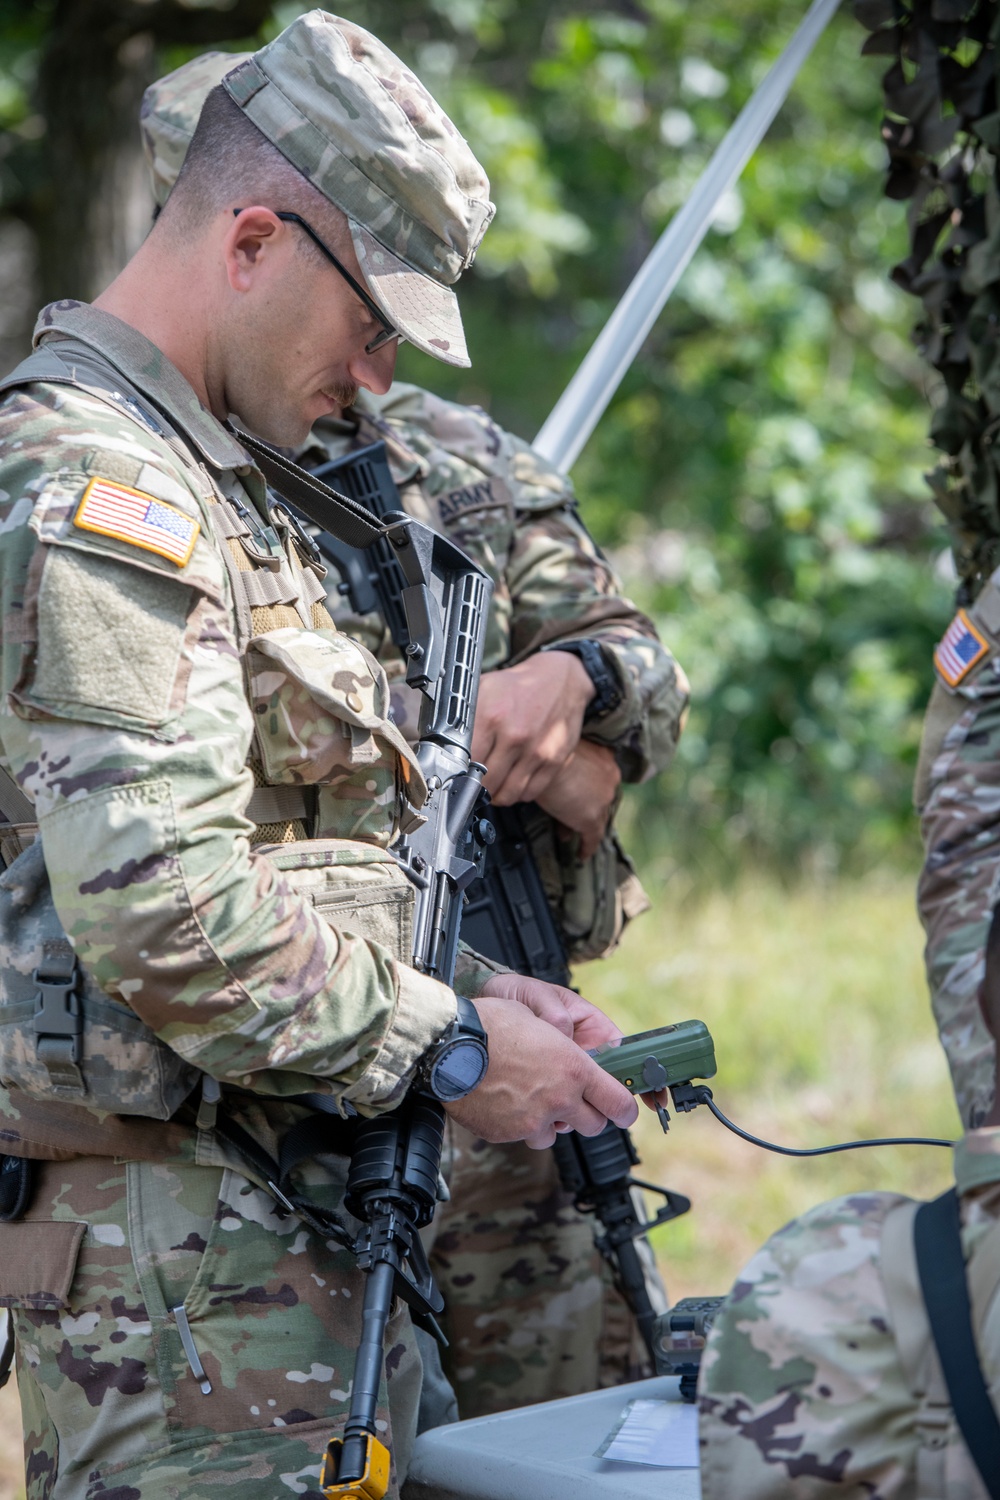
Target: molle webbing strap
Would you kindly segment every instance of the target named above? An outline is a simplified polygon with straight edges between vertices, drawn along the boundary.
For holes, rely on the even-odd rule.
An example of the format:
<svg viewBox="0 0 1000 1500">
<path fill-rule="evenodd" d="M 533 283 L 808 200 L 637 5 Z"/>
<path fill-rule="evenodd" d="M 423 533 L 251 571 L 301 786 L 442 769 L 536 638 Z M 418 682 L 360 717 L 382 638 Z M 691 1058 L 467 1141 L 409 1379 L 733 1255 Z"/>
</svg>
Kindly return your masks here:
<svg viewBox="0 0 1000 1500">
<path fill-rule="evenodd" d="M 286 567 L 276 572 L 261 568 L 254 571 L 244 571 L 239 574 L 241 586 L 248 606 L 252 608 L 263 608 L 281 604 L 293 605 L 298 601 L 299 593 Z"/>
<path fill-rule="evenodd" d="M 977 1348 L 961 1236 L 959 1201 L 955 1188 L 933 1201 L 921 1205 L 914 1218 L 914 1250 L 927 1314 L 958 1427 L 991 1500 L 1000 1500 L 1000 1422 L 986 1383 Z"/>
<path fill-rule="evenodd" d="M 312 810 L 307 803 L 306 792 L 304 786 L 289 784 L 257 785 L 250 797 L 246 810 L 246 816 L 259 825 L 298 820 L 307 821 L 312 817 Z"/>
<path fill-rule="evenodd" d="M 33 1025 L 36 1036 L 36 1055 L 48 1073 L 50 1086 L 57 1098 L 77 1100 L 86 1095 L 87 1090 L 81 1070 L 83 1019 L 77 989 L 80 977 L 76 954 L 68 940 L 62 937 L 55 939 L 45 939 L 42 944 L 42 960 L 32 976 L 38 985 Z"/>
<path fill-rule="evenodd" d="M 275 490 L 306 515 L 309 520 L 347 545 L 363 549 L 370 546 L 386 533 L 387 527 L 375 521 L 367 510 L 357 502 L 324 484 L 267 443 L 240 429 L 233 433 L 253 456 L 262 473 Z"/>
<path fill-rule="evenodd" d="M 0 811 L 9 824 L 32 824 L 36 822 L 35 808 L 6 769 L 0 768 Z"/>
</svg>

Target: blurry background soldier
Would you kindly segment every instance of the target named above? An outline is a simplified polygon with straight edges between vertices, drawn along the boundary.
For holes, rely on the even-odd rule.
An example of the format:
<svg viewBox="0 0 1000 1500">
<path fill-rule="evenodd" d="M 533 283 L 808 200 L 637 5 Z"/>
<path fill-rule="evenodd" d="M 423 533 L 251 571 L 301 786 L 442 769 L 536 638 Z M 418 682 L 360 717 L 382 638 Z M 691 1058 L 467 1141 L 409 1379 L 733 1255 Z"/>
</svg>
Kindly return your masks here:
<svg viewBox="0 0 1000 1500">
<path fill-rule="evenodd" d="M 997 899 L 1000 857 L 1000 581 L 994 574 L 972 606 L 957 613 L 934 654 L 936 678 L 924 726 L 915 789 L 925 849 L 925 861 L 919 885 L 919 907 L 926 934 L 926 964 L 934 1014 L 949 1063 L 960 1112 L 966 1127 L 982 1124 L 996 1100 L 996 1042 L 983 1019 L 979 1001 L 984 972 L 987 939 Z"/>
<path fill-rule="evenodd" d="M 220 1483 L 265 1500 L 284 1485 L 306 1493 L 345 1411 L 359 1335 L 363 1281 L 340 1219 L 349 1148 L 340 1117 L 392 1109 L 422 1068 L 473 1024 L 457 995 L 473 999 L 489 1038 L 489 1071 L 446 1109 L 478 1135 L 550 1146 L 559 1130 L 632 1123 L 636 1104 L 586 1053 L 618 1030 L 574 993 L 501 972 L 464 951 L 453 989 L 416 970 L 400 910 L 411 888 L 386 848 L 426 798 L 422 771 L 391 717 L 385 673 L 331 621 L 309 550 L 226 417 L 272 442 L 300 446 L 316 419 L 348 401 L 358 386 L 388 390 L 398 335 L 462 364 L 465 339 L 454 290 L 493 213 L 478 161 L 412 73 L 364 29 L 314 10 L 240 65 L 206 105 L 177 190 L 146 242 L 93 306 L 65 300 L 42 310 L 33 354 L 0 385 L 0 578 L 3 588 L 2 804 L 10 818 L 0 888 L 4 1300 L 14 1307 L 30 1496 L 60 1498 L 89 1487 L 142 1500 L 217 1495 Z M 403 1474 L 421 1377 L 408 1313 L 391 1319 L 380 1416 Z M 313 1206 L 293 1215 L 269 1185 L 290 1129 L 321 1118 L 324 1148 L 288 1186 Z M 374 889 L 396 917 L 367 937 Z M 336 245 L 336 267 L 310 238 Z M 335 1107 L 317 1116 L 316 1093 Z"/>
<path fill-rule="evenodd" d="M 383 439 L 405 510 L 446 534 L 487 570 L 496 585 L 473 751 L 488 767 L 487 785 L 498 806 L 533 802 L 527 830 L 569 961 L 583 961 L 612 951 L 626 922 L 648 904 L 612 827 L 621 781 L 642 781 L 669 764 L 689 701 L 686 679 L 648 620 L 631 604 L 580 519 L 570 481 L 477 408 L 460 407 L 413 386 L 395 384 L 385 396 L 361 390 L 350 407 L 315 424 L 298 460 L 311 468 Z M 554 1157 L 515 1145 L 494 1146 L 456 1130 L 451 1202 L 436 1217 L 435 1272 L 446 1298 L 447 1366 L 464 1417 L 634 1379 L 646 1366 L 645 1350 L 590 1230 L 559 1185 Z M 217 52 L 197 59 L 150 87 L 142 105 L 142 133 L 158 203 L 166 203 L 207 94 L 241 58 Z M 416 731 L 416 709 L 402 679 L 405 661 L 380 617 L 348 615 L 334 579 L 328 597 L 339 626 L 376 653 L 391 681 L 396 722 L 411 737 Z M 649 1284 L 656 1303 L 663 1295 L 649 1254 Z M 581 655 L 549 646 L 592 641 Z"/>
</svg>

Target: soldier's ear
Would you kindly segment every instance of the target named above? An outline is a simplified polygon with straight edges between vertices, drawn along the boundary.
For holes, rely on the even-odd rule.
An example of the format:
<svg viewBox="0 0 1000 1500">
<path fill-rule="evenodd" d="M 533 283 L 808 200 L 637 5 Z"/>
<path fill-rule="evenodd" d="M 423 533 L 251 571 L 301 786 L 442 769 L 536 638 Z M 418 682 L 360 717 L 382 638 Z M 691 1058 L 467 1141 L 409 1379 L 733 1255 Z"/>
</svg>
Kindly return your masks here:
<svg viewBox="0 0 1000 1500">
<path fill-rule="evenodd" d="M 233 290 L 242 293 L 250 291 L 258 279 L 266 261 L 277 251 L 287 248 L 290 238 L 288 226 L 282 222 L 272 210 L 261 206 L 252 206 L 233 213 L 223 241 L 223 246 L 228 280 Z"/>
</svg>

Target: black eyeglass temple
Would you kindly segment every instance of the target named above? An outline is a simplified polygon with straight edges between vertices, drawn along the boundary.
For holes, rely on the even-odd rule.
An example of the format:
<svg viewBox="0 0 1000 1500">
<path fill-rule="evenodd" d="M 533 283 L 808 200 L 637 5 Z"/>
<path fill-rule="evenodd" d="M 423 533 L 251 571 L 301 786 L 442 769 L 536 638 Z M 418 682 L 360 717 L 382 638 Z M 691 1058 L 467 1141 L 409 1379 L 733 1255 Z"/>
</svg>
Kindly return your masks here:
<svg viewBox="0 0 1000 1500">
<path fill-rule="evenodd" d="M 384 314 L 368 293 L 352 275 L 306 220 L 296 213 L 288 212 L 276 212 L 276 217 L 283 222 L 295 223 L 302 228 L 321 251 L 335 267 L 361 300 L 372 317 L 380 324 L 386 332 L 378 338 L 386 341 L 399 335 L 398 330 L 387 319 Z M 233 209 L 233 216 L 237 218 L 243 209 Z"/>
</svg>

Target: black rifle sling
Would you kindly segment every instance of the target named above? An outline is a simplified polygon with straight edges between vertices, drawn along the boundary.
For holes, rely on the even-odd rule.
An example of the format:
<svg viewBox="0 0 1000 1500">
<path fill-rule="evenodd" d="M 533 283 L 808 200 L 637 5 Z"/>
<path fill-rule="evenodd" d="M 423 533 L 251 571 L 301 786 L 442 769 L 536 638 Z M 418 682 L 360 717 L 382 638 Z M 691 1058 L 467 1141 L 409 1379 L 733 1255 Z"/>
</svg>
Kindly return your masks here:
<svg viewBox="0 0 1000 1500">
<path fill-rule="evenodd" d="M 387 532 L 388 527 L 375 519 L 366 508 L 353 499 L 334 490 L 302 468 L 275 448 L 241 429 L 234 429 L 234 435 L 250 452 L 270 485 L 284 498 L 299 508 L 309 520 L 347 545 L 362 549 L 369 547 Z"/>
<path fill-rule="evenodd" d="M 976 1344 L 962 1244 L 958 1194 L 953 1188 L 934 1201 L 922 1204 L 914 1219 L 914 1247 L 921 1288 L 932 1333 L 958 1427 L 991 1500 L 1000 1500 L 1000 1423 L 985 1380 Z"/>
<path fill-rule="evenodd" d="M 309 1118 L 290 1129 L 281 1148 L 280 1160 L 275 1160 L 251 1133 L 224 1111 L 220 1112 L 213 1128 L 217 1136 L 239 1154 L 251 1167 L 262 1183 L 267 1183 L 276 1199 L 325 1239 L 332 1239 L 348 1249 L 353 1249 L 355 1237 L 336 1212 L 315 1203 L 295 1188 L 290 1173 L 302 1160 L 333 1152 L 340 1154 L 349 1148 L 349 1144 L 331 1138 L 331 1118 L 325 1114 Z"/>
</svg>

